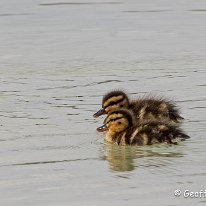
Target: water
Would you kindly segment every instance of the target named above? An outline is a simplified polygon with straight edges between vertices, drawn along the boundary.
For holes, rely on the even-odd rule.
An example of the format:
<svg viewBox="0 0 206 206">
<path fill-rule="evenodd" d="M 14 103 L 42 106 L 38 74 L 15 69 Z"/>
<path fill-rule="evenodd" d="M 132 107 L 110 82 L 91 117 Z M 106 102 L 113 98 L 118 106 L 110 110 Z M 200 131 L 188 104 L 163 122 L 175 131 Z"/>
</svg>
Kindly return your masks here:
<svg viewBox="0 0 206 206">
<path fill-rule="evenodd" d="M 51 0 L 23 0 L 19 1 L 11 0 L 1 0 L 0 15 L 1 34 L 0 63 L 0 205 L 26 205 L 87 205 L 91 206 L 116 205 L 152 205 L 205 205 L 206 198 L 186 198 L 174 196 L 174 189 L 195 191 L 205 190 L 206 175 L 205 142 L 206 127 L 205 108 L 206 102 L 205 87 L 206 71 L 205 67 L 206 51 L 206 2 L 191 0 L 174 1 L 162 0 L 155 1 L 119 0 L 107 1 L 99 0 L 83 1 Z M 92 114 L 100 108 L 102 95 L 113 89 L 125 89 L 133 98 L 150 93 L 166 96 L 176 101 L 181 110 L 185 120 L 182 126 L 192 139 L 175 146 L 162 145 L 142 147 L 120 147 L 104 143 L 102 134 L 98 134 L 95 130 L 102 122 L 103 118 L 93 119 Z"/>
</svg>

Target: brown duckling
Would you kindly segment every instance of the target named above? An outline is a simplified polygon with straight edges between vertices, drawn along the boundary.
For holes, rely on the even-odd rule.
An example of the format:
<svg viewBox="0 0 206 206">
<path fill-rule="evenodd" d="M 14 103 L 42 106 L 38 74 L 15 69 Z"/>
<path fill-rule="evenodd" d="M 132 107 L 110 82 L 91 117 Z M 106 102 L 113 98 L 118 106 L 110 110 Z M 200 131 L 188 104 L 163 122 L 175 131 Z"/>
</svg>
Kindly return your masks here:
<svg viewBox="0 0 206 206">
<path fill-rule="evenodd" d="M 133 113 L 128 110 L 124 109 L 117 109 L 110 112 L 107 116 L 104 121 L 104 125 L 97 128 L 97 131 L 100 132 L 106 131 L 106 141 L 120 145 L 151 145 L 151 144 L 164 142 L 173 144 L 177 144 L 178 141 L 184 140 L 190 138 L 179 128 L 177 126 L 156 120 L 152 120 L 139 123 L 139 122 L 135 123 L 135 118 Z"/>
<path fill-rule="evenodd" d="M 107 94 L 103 97 L 102 104 L 102 108 L 92 116 L 97 117 L 98 117 L 111 111 L 115 109 L 122 108 L 128 109 L 132 111 L 135 115 L 136 118 L 140 121 L 150 120 L 154 119 L 156 120 L 165 121 L 165 120 L 171 123 L 178 123 L 183 119 L 180 115 L 178 110 L 174 102 L 167 100 L 163 98 L 156 98 L 149 96 L 143 97 L 131 102 L 130 101 L 127 95 L 122 91 L 112 91 Z"/>
</svg>

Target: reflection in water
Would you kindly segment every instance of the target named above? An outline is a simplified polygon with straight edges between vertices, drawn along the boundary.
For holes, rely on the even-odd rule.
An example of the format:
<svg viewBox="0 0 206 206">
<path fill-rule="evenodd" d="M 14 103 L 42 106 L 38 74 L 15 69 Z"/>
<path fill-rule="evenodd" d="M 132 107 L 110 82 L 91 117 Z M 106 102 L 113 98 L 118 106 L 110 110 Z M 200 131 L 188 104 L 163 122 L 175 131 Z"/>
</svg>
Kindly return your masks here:
<svg viewBox="0 0 206 206">
<path fill-rule="evenodd" d="M 130 171 L 134 170 L 134 159 L 138 158 L 137 157 L 135 147 L 127 146 L 120 146 L 108 143 L 105 144 L 106 148 L 105 147 L 106 152 L 105 159 L 109 162 L 110 168 L 115 171 Z"/>
<path fill-rule="evenodd" d="M 165 159 L 157 158 L 155 157 L 181 157 L 184 155 L 179 151 L 175 151 L 173 150 L 175 146 L 173 144 L 172 146 L 163 144 L 159 145 L 145 146 L 121 146 L 113 144 L 107 143 L 105 143 L 104 147 L 105 155 L 104 160 L 105 158 L 108 162 L 111 170 L 124 172 L 125 171 L 131 171 L 133 170 L 137 167 L 158 167 L 167 165 L 170 161 L 165 161 Z M 152 157 L 152 161 L 148 159 L 144 159 L 146 160 L 140 162 L 136 161 L 136 159 L 143 158 L 145 157 Z"/>
</svg>

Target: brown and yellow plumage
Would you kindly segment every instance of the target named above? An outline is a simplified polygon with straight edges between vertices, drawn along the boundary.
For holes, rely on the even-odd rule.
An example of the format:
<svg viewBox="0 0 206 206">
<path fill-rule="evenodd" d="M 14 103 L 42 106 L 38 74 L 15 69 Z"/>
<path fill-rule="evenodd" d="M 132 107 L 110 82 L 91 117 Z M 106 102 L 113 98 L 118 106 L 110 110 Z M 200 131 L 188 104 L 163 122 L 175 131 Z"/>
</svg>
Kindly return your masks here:
<svg viewBox="0 0 206 206">
<path fill-rule="evenodd" d="M 151 144 L 164 142 L 168 143 L 172 143 L 174 144 L 181 140 L 189 139 L 189 136 L 184 133 L 178 126 L 156 120 L 149 120 L 140 122 L 136 121 L 133 113 L 128 110 L 124 109 L 117 109 L 110 112 L 107 116 L 104 121 L 104 125 L 96 129 L 100 132 L 107 131 L 106 136 L 106 141 L 120 145 L 151 145 Z"/>
<path fill-rule="evenodd" d="M 127 95 L 122 91 L 113 91 L 106 94 L 103 98 L 102 103 L 102 107 L 99 111 L 94 114 L 94 117 L 97 117 L 103 114 L 106 114 L 111 111 L 115 109 L 121 108 L 125 108 L 130 110 L 134 113 L 135 117 L 138 121 L 153 120 L 167 121 L 171 123 L 179 123 L 183 118 L 180 116 L 179 111 L 174 102 L 167 100 L 163 98 L 159 98 L 155 97 L 147 96 L 137 99 L 133 101 L 130 101 Z"/>
</svg>

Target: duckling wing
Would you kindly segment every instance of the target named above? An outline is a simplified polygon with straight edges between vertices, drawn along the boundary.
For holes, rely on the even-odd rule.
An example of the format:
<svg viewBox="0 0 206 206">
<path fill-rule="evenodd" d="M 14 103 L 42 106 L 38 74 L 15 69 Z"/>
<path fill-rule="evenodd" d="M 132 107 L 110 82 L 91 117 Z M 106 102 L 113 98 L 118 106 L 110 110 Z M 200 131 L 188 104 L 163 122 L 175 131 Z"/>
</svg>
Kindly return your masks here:
<svg viewBox="0 0 206 206">
<path fill-rule="evenodd" d="M 171 101 L 161 98 L 152 97 L 148 96 L 149 97 L 139 99 L 131 102 L 129 106 L 129 109 L 131 109 L 139 120 L 141 121 L 147 119 L 155 119 L 160 120 L 167 119 L 173 123 L 177 123 L 181 122 L 184 118 L 180 116 L 179 111 L 179 110 L 173 101 Z"/>
</svg>

